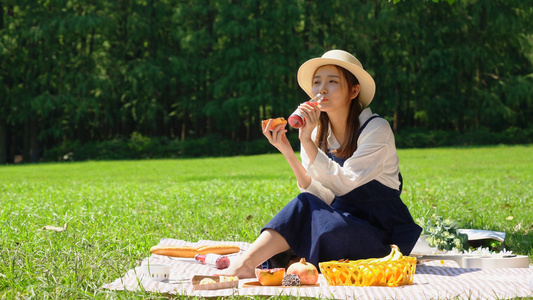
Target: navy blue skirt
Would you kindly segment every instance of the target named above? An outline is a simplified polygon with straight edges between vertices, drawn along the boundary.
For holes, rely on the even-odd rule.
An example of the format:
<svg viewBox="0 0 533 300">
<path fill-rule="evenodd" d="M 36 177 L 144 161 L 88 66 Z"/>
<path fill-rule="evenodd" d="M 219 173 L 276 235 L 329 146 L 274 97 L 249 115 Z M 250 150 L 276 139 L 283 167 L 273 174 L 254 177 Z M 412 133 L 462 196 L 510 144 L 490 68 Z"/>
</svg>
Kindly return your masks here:
<svg viewBox="0 0 533 300">
<path fill-rule="evenodd" d="M 415 224 L 407 208 L 399 197 L 400 191 L 389 188 L 375 180 L 362 186 L 343 196 L 337 196 L 331 206 L 327 204 L 317 197 L 309 193 L 301 193 L 281 210 L 262 230 L 269 229 L 275 230 L 285 238 L 291 248 L 290 252 L 299 257 L 304 257 L 308 261 L 318 267 L 318 263 L 332 260 L 347 259 L 354 260 L 367 258 L 382 257 L 390 253 L 390 244 L 396 244 L 404 255 L 410 254 L 422 230 L 419 226 Z M 262 266 L 269 268 L 277 264 L 267 261 Z"/>
</svg>

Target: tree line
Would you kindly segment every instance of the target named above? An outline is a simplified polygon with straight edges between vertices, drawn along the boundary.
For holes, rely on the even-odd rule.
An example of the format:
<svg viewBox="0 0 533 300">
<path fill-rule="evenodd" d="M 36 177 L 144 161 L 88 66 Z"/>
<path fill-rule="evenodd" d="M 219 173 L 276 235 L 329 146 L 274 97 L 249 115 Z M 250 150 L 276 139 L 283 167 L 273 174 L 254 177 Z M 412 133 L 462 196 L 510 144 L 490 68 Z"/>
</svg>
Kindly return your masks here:
<svg viewBox="0 0 533 300">
<path fill-rule="evenodd" d="M 472 129 L 498 133 L 531 130 L 530 118 L 533 114 L 533 43 L 532 34 L 533 7 L 531 0 L 400 1 L 372 0 L 342 0 L 320 1 L 298 0 L 274 1 L 248 0 L 1 0 L 0 6 L 0 163 L 12 162 L 15 155 L 21 155 L 25 161 L 39 161 L 49 151 L 107 141 L 126 140 L 136 137 L 160 138 L 181 142 L 216 136 L 205 147 L 217 147 L 215 141 L 224 140 L 236 145 L 261 139 L 260 120 L 271 117 L 288 116 L 306 97 L 296 83 L 296 72 L 301 63 L 330 49 L 344 49 L 356 54 L 376 82 L 377 92 L 371 108 L 390 121 L 396 133 L 412 130 L 439 130 L 461 134 Z"/>
</svg>

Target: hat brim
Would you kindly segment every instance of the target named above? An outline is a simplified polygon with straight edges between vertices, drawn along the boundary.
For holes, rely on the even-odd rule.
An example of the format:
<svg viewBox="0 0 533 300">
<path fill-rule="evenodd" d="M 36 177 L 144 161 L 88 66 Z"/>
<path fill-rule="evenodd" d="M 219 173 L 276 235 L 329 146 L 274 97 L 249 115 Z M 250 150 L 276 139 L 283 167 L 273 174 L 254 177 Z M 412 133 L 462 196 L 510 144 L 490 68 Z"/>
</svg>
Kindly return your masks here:
<svg viewBox="0 0 533 300">
<path fill-rule="evenodd" d="M 375 83 L 371 75 L 362 68 L 354 64 L 336 59 L 326 58 L 315 58 L 307 61 L 303 64 L 300 67 L 297 74 L 297 79 L 300 86 L 311 98 L 312 96 L 312 83 L 315 72 L 319 67 L 327 65 L 336 65 L 344 68 L 353 74 L 358 79 L 360 86 L 359 101 L 363 107 L 367 107 L 373 100 L 375 93 Z"/>
</svg>

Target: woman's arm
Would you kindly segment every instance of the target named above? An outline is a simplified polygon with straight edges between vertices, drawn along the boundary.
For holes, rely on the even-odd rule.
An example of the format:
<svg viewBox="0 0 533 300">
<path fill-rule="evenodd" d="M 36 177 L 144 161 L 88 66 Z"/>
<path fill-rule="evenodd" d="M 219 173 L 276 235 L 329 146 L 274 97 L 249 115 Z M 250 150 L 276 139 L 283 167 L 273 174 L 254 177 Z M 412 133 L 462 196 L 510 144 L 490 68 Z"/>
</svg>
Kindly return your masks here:
<svg viewBox="0 0 533 300">
<path fill-rule="evenodd" d="M 321 112 L 317 104 L 310 104 L 304 103 L 299 106 L 300 111 L 305 121 L 302 127 L 299 128 L 299 137 L 301 144 L 301 151 L 305 152 L 309 161 L 308 165 L 312 164 L 316 157 L 318 152 L 318 148 L 312 138 L 314 129 L 315 129 L 318 123 Z M 307 189 L 311 184 L 311 177 L 307 174 L 307 170 L 298 160 L 295 155 L 292 155 L 291 160 L 294 158 L 300 167 L 298 171 L 297 179 L 300 188 Z"/>
<path fill-rule="evenodd" d="M 311 180 L 305 182 L 305 185 L 299 183 L 300 192 L 308 192 L 318 197 L 329 205 L 333 202 L 335 195 L 332 191 L 325 187 L 317 180 L 310 177 L 308 172 L 309 166 L 313 164 L 319 152 L 318 148 L 314 141 L 316 134 L 316 128 L 320 115 L 320 109 L 315 105 L 303 104 L 299 107 L 305 118 L 305 124 L 299 129 L 299 136 L 301 144 L 301 150 L 302 166 L 305 171 L 305 176 L 311 178 Z"/>
<path fill-rule="evenodd" d="M 332 191 L 323 186 L 319 181 L 312 179 L 310 185 L 305 188 L 299 186 L 300 191 L 310 193 L 318 197 L 322 200 L 329 205 L 334 201 L 335 195 Z M 302 164 L 305 169 L 309 169 L 309 158 L 306 153 L 304 148 L 302 146 L 300 156 L 301 154 Z"/>
<path fill-rule="evenodd" d="M 296 177 L 298 186 L 302 189 L 306 189 L 311 185 L 312 179 L 308 174 L 307 176 L 307 171 L 303 166 L 296 156 L 294 152 L 290 154 L 284 155 L 284 156 L 291 167 L 295 176 Z"/>
</svg>

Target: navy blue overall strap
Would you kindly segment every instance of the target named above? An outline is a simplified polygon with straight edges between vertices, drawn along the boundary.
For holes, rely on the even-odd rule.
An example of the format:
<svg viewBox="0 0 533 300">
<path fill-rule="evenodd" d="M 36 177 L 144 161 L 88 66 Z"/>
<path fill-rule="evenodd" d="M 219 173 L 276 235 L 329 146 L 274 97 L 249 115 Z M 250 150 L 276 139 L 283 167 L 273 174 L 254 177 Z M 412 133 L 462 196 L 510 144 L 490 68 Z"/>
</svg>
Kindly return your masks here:
<svg viewBox="0 0 533 300">
<path fill-rule="evenodd" d="M 336 156 L 330 151 L 327 152 L 329 153 L 326 153 L 329 158 L 336 162 L 342 167 L 346 159 L 343 159 Z M 372 119 L 379 117 L 381 117 L 377 115 L 374 115 L 365 121 L 365 122 L 360 128 L 358 132 L 358 135 L 360 135 L 362 131 Z"/>
<path fill-rule="evenodd" d="M 384 118 L 378 115 L 374 115 L 372 116 L 368 119 L 365 122 L 360 128 L 358 134 L 359 132 L 359 136 L 360 134 L 368 124 L 369 122 L 375 118 Z"/>
</svg>

